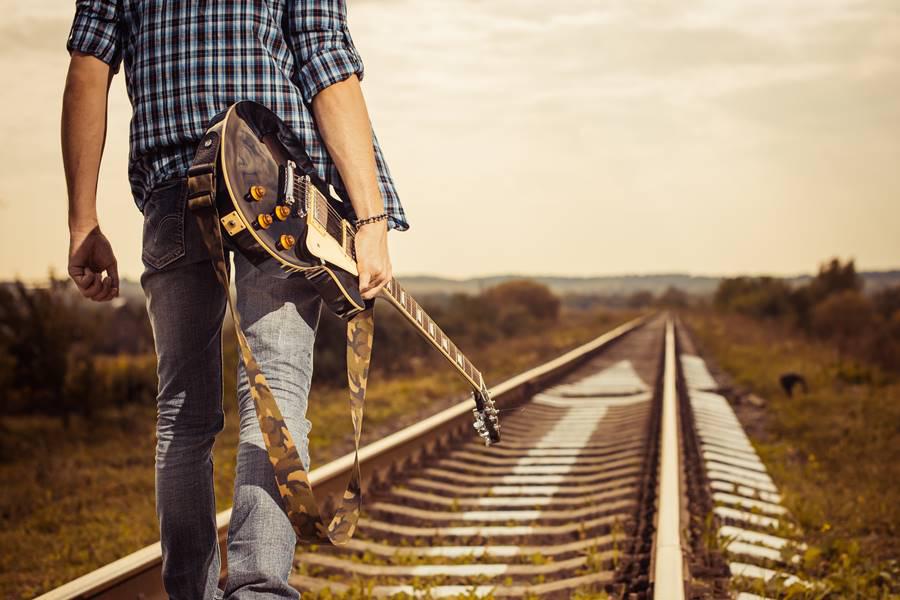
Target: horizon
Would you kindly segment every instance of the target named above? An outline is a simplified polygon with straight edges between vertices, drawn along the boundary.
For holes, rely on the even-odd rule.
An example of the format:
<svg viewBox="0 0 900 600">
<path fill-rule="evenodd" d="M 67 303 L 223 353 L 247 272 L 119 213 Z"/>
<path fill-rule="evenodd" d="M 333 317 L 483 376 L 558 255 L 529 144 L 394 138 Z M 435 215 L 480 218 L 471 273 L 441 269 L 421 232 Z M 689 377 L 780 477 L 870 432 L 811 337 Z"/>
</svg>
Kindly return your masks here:
<svg viewBox="0 0 900 600">
<path fill-rule="evenodd" d="M 411 279 L 421 279 L 428 278 L 445 280 L 460 283 L 475 280 L 499 278 L 528 279 L 569 279 L 576 280 L 583 279 L 649 278 L 660 277 L 679 277 L 699 279 L 722 279 L 742 277 L 756 278 L 769 277 L 780 279 L 789 279 L 810 278 L 815 276 L 817 270 L 806 272 L 799 272 L 780 274 L 762 272 L 758 273 L 744 273 L 722 274 L 678 272 L 617 273 L 607 274 L 560 274 L 534 273 L 530 274 L 511 272 L 458 277 L 421 273 L 394 274 L 395 278 L 401 281 Z M 857 272 L 860 276 L 873 275 L 900 274 L 900 266 L 891 268 L 879 269 L 871 269 L 861 268 L 857 265 Z M 41 284 L 49 281 L 49 275 L 43 277 L 21 278 L 14 276 L 0 277 L 0 284 L 18 280 L 29 285 Z M 121 276 L 119 280 L 139 284 L 139 277 Z M 56 273 L 56 277 L 65 277 L 63 273 Z"/>
</svg>

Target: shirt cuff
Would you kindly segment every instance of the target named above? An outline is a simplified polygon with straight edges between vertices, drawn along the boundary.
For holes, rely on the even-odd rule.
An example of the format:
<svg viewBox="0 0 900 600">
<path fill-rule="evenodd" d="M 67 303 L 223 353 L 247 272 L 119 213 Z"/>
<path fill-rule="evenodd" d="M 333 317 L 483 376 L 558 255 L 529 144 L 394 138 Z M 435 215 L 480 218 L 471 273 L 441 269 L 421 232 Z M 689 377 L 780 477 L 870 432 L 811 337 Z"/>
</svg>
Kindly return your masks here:
<svg viewBox="0 0 900 600">
<path fill-rule="evenodd" d="M 311 103 L 313 98 L 320 92 L 329 86 L 344 80 L 354 74 L 362 81 L 364 70 L 363 63 L 358 53 L 352 45 L 347 45 L 325 48 L 314 53 L 302 66 L 299 73 L 299 81 L 301 92 L 306 103 Z"/>
<path fill-rule="evenodd" d="M 118 25 L 114 15 L 110 15 L 104 12 L 99 12 L 89 6 L 78 5 L 66 46 L 70 54 L 75 51 L 94 56 L 110 66 L 117 73 L 122 59 L 118 41 Z"/>
<path fill-rule="evenodd" d="M 405 231 L 409 229 L 409 225 L 407 221 L 402 221 L 390 214 L 388 216 L 388 229 L 391 230 L 401 231 Z"/>
</svg>

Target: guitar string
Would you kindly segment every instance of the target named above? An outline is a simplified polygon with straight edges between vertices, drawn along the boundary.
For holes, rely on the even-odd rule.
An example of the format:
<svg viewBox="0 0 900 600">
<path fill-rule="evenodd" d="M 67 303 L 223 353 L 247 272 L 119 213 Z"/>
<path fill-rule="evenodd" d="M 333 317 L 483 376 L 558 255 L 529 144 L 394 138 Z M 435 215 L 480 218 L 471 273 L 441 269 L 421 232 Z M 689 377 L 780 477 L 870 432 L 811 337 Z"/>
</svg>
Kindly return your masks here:
<svg viewBox="0 0 900 600">
<path fill-rule="evenodd" d="M 313 186 L 314 191 L 323 201 L 327 209 L 329 214 L 342 221 L 347 221 L 344 217 L 337 212 L 328 200 L 318 189 Z M 299 189 L 304 196 L 306 192 L 307 184 L 301 180 L 295 180 L 295 191 Z M 348 222 L 349 227 L 347 229 L 349 236 L 351 239 L 355 238 L 355 230 L 352 225 Z"/>
<path fill-rule="evenodd" d="M 313 186 L 314 192 L 322 199 L 326 206 L 329 214 L 337 219 L 344 221 L 346 220 L 335 210 L 321 192 Z M 308 184 L 299 178 L 295 178 L 294 187 L 295 191 L 299 192 L 305 197 L 307 186 Z M 355 235 L 356 231 L 353 227 L 348 221 L 347 236 L 351 241 L 355 241 Z M 398 290 L 402 289 L 400 285 L 394 280 L 396 286 Z"/>
<path fill-rule="evenodd" d="M 466 356 L 460 352 L 458 348 L 450 339 L 412 297 L 392 278 L 394 285 L 408 297 L 411 305 L 407 310 L 404 302 L 400 302 L 407 314 L 412 318 L 412 310 L 414 306 L 420 310 L 425 318 L 433 325 L 436 331 L 435 335 L 428 335 L 437 341 L 442 335 L 447 344 L 446 351 L 449 359 L 451 352 L 462 356 L 463 365 L 459 364 L 458 360 L 452 360 L 451 362 L 460 369 L 467 378 L 471 378 L 470 381 L 475 384 L 476 374 L 480 380 L 484 378 Z M 317 194 L 317 199 L 321 199 L 324 203 L 327 209 L 327 213 L 342 222 L 347 220 L 336 211 L 326 197 L 313 185 L 314 194 Z M 309 184 L 302 179 L 295 176 L 293 183 L 293 188 L 295 193 L 299 191 L 305 200 L 306 191 Z M 355 241 L 355 235 L 356 231 L 352 224 L 348 223 L 346 230 L 347 237 L 351 242 Z M 388 290 L 392 297 L 394 294 Z M 468 373 L 471 369 L 471 375 Z"/>
<path fill-rule="evenodd" d="M 314 186 L 313 187 L 314 193 L 320 198 L 327 208 L 328 214 L 330 215 L 339 221 L 346 221 L 331 205 L 327 198 Z M 347 233 L 347 238 L 350 243 L 355 250 L 355 240 L 356 230 L 348 220 L 346 229 Z M 294 185 L 295 191 L 298 191 L 305 197 L 307 185 L 302 179 L 297 178 Z"/>
<path fill-rule="evenodd" d="M 341 221 L 347 221 L 331 204 L 325 196 L 313 185 L 313 190 L 323 201 L 330 215 Z M 294 185 L 295 191 L 299 191 L 305 196 L 307 185 L 302 179 L 295 177 L 295 181 Z M 348 235 L 347 237 L 351 240 L 355 240 L 356 229 L 348 220 L 348 225 L 347 229 Z"/>
</svg>

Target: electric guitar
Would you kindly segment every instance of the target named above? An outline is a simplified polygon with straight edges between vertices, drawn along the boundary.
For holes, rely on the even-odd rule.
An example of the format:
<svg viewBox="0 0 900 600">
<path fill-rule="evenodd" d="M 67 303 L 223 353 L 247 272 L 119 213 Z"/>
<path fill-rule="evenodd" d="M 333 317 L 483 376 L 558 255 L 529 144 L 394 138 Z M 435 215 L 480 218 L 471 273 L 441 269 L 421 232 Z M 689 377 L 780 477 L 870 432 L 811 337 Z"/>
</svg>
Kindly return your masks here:
<svg viewBox="0 0 900 600">
<path fill-rule="evenodd" d="M 299 137 L 277 116 L 264 106 L 254 102 L 244 101 L 234 104 L 225 114 L 221 134 L 218 175 L 220 193 L 215 200 L 225 240 L 264 272 L 279 278 L 303 277 L 312 283 L 330 310 L 345 320 L 370 307 L 374 301 L 363 299 L 359 291 L 354 239 L 355 227 L 345 218 L 344 203 L 330 195 L 328 184 L 318 177 Z M 394 306 L 434 348 L 442 354 L 473 388 L 475 429 L 487 445 L 498 442 L 500 428 L 498 414 L 482 375 L 396 279 L 391 279 L 382 289 L 380 296 Z"/>
</svg>

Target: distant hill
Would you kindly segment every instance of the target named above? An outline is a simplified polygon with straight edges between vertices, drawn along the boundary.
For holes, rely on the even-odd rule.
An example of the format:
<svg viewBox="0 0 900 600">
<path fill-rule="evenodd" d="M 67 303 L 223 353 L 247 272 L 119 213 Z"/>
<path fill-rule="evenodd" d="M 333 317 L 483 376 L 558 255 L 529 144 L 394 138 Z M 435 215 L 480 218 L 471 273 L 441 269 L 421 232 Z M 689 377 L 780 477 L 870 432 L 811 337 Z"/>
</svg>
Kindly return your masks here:
<svg viewBox="0 0 900 600">
<path fill-rule="evenodd" d="M 674 273 L 670 274 L 578 277 L 505 275 L 462 279 L 454 279 L 431 276 L 397 276 L 411 293 L 418 295 L 463 293 L 475 294 L 486 288 L 512 279 L 527 278 L 546 284 L 557 294 L 588 294 L 610 296 L 619 295 L 626 296 L 643 289 L 657 295 L 672 285 L 691 294 L 700 296 L 713 294 L 722 277 L 715 276 L 701 276 Z M 900 285 L 900 270 L 870 271 L 860 273 L 865 282 L 865 290 L 870 293 L 889 286 Z M 122 297 L 132 302 L 144 303 L 144 294 L 138 282 L 126 279 L 121 282 L 120 290 Z M 783 278 L 792 285 L 801 285 L 812 279 L 809 274 Z"/>
<path fill-rule="evenodd" d="M 690 294 L 700 296 L 713 294 L 723 277 L 713 276 L 700 276 L 674 273 L 668 274 L 578 277 L 504 275 L 457 280 L 430 276 L 400 276 L 403 285 L 413 293 L 421 295 L 432 293 L 476 293 L 485 288 L 513 279 L 526 277 L 549 286 L 557 294 L 629 295 L 638 291 L 648 291 L 656 295 L 670 287 L 676 287 Z M 900 284 L 900 270 L 864 272 L 860 273 L 865 282 L 865 290 L 869 292 Z M 792 285 L 801 285 L 811 280 L 810 274 L 783 278 Z"/>
<path fill-rule="evenodd" d="M 545 284 L 559 295 L 572 294 L 627 295 L 637 291 L 646 290 L 656 294 L 661 292 L 671 286 L 676 286 L 691 294 L 702 295 L 714 292 L 720 279 L 716 277 L 694 276 L 683 274 L 661 274 L 653 275 L 598 276 L 590 277 L 568 277 L 533 275 L 503 275 L 456 280 L 430 276 L 412 276 L 400 277 L 403 285 L 413 293 L 421 295 L 435 293 L 465 293 L 474 294 L 486 288 L 514 279 L 527 278 Z"/>
</svg>

